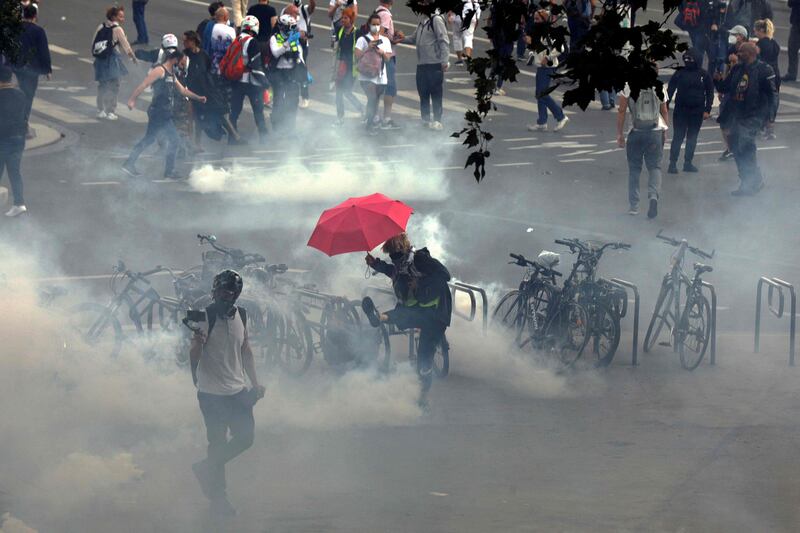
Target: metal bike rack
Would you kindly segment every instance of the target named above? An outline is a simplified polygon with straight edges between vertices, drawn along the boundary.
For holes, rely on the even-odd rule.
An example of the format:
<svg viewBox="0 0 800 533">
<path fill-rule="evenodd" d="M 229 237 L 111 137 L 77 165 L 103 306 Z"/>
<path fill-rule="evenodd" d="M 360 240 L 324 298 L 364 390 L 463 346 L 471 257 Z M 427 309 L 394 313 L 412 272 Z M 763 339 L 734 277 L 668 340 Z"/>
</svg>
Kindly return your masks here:
<svg viewBox="0 0 800 533">
<path fill-rule="evenodd" d="M 713 285 L 705 281 L 701 281 L 702 286 L 708 289 L 711 295 L 711 316 L 710 333 L 711 337 L 710 342 L 710 356 L 709 365 L 715 365 L 716 359 L 716 325 L 717 303 L 717 298 L 715 289 Z"/>
<path fill-rule="evenodd" d="M 612 278 L 610 281 L 612 284 L 622 288 L 626 295 L 627 300 L 628 288 L 634 293 L 634 307 L 633 328 L 632 351 L 632 366 L 638 366 L 638 342 L 639 326 L 640 304 L 640 295 L 637 286 L 630 282 L 617 278 Z M 621 315 L 624 316 L 626 312 Z"/>
<path fill-rule="evenodd" d="M 761 277 L 758 282 L 755 321 L 754 353 L 758 353 L 760 345 L 761 307 L 763 286 L 768 284 L 768 307 L 771 313 L 777 318 L 782 318 L 784 313 L 784 299 L 783 288 L 788 289 L 790 298 L 790 310 L 789 357 L 789 365 L 794 367 L 795 361 L 796 314 L 796 294 L 793 285 L 778 278 Z M 777 309 L 773 307 L 773 297 L 775 288 L 778 291 L 779 301 Z"/>
<path fill-rule="evenodd" d="M 475 316 L 475 310 L 476 304 L 475 293 L 479 294 L 481 298 L 482 318 L 482 330 L 485 336 L 487 332 L 488 326 L 488 299 L 485 290 L 476 286 L 460 282 L 455 282 L 451 285 L 454 297 L 455 297 L 455 292 L 459 290 L 470 293 L 471 305 L 471 317 L 468 321 L 473 321 Z"/>
</svg>

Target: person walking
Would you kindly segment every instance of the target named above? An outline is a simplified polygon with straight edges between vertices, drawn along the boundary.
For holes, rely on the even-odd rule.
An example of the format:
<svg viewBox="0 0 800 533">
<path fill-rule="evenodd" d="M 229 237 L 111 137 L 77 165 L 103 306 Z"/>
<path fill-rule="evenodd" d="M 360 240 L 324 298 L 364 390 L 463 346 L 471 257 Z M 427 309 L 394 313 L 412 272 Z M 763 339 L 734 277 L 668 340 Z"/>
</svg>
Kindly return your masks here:
<svg viewBox="0 0 800 533">
<path fill-rule="evenodd" d="M 657 216 L 662 175 L 660 167 L 666 133 L 669 123 L 668 111 L 666 101 L 654 88 L 641 89 L 638 96 L 634 98 L 627 83 L 623 90 L 618 96 L 619 104 L 617 122 L 617 143 L 619 147 L 626 148 L 626 153 L 629 172 L 628 189 L 629 215 L 637 215 L 639 211 L 639 183 L 643 161 L 648 171 L 648 192 L 649 206 L 647 216 L 652 219 Z M 632 127 L 628 134 L 627 141 L 623 133 L 628 108 L 632 119 Z"/>
<path fill-rule="evenodd" d="M 414 33 L 404 38 L 402 43 L 415 45 L 417 57 L 416 78 L 416 84 L 420 102 L 420 112 L 423 126 L 435 130 L 442 130 L 443 99 L 444 87 L 444 73 L 449 69 L 449 39 L 444 18 L 437 9 L 433 9 L 432 5 L 425 4 L 429 11 L 422 14 Z"/>
<path fill-rule="evenodd" d="M 215 276 L 212 285 L 213 303 L 205 309 L 205 319 L 195 331 L 190 346 L 190 357 L 193 379 L 197 388 L 197 398 L 205 425 L 208 444 L 206 458 L 192 465 L 192 470 L 204 495 L 210 500 L 212 514 L 233 515 L 235 511 L 227 496 L 226 465 L 253 445 L 255 430 L 253 407 L 265 394 L 265 388 L 259 382 L 248 334 L 246 310 L 234 304 L 244 288 L 241 276 L 233 270 L 225 270 Z"/>
<path fill-rule="evenodd" d="M 755 36 L 759 40 L 756 42 L 759 52 L 759 59 L 771 67 L 775 75 L 774 86 L 775 84 L 775 91 L 774 106 L 770 111 L 770 115 L 767 123 L 765 127 L 765 140 L 776 140 L 775 127 L 775 123 L 780 102 L 781 77 L 779 63 L 779 59 L 781 51 L 781 47 L 774 38 L 774 26 L 772 20 L 766 19 L 756 21 L 754 27 Z"/>
<path fill-rule="evenodd" d="M 4 168 L 8 175 L 13 198 L 13 206 L 4 214 L 9 217 L 15 217 L 28 211 L 23 196 L 23 185 L 21 171 L 21 163 L 26 141 L 27 121 L 25 114 L 27 96 L 12 83 L 13 72 L 8 66 L 0 64 L 0 114 L 3 118 L 3 126 L 0 130 L 0 180 L 2 177 Z"/>
<path fill-rule="evenodd" d="M 798 73 L 798 54 L 800 51 L 800 0 L 788 0 L 788 5 L 790 8 L 790 31 L 787 44 L 788 54 L 788 63 L 787 72 L 782 81 L 791 82 L 796 82 Z"/>
<path fill-rule="evenodd" d="M 337 119 L 334 126 L 343 126 L 345 113 L 344 102 L 345 98 L 360 114 L 365 110 L 362 105 L 352 92 L 353 86 L 357 75 L 355 55 L 355 45 L 357 38 L 357 32 L 354 25 L 355 11 L 351 8 L 346 8 L 341 15 L 341 26 L 338 31 L 335 50 L 337 61 L 335 80 L 336 86 L 336 101 Z"/>
<path fill-rule="evenodd" d="M 175 70 L 177 65 L 184 57 L 181 51 L 172 51 L 166 57 L 163 63 L 151 69 L 147 76 L 139 86 L 135 89 L 127 103 L 129 109 L 133 110 L 140 94 L 148 87 L 153 86 L 153 97 L 147 112 L 149 121 L 145 135 L 134 147 L 126 162 L 122 165 L 122 170 L 131 177 L 137 177 L 142 174 L 136 169 L 135 164 L 142 152 L 162 135 L 167 139 L 167 145 L 164 178 L 178 180 L 184 178 L 175 173 L 175 162 L 179 139 L 179 135 L 173 119 L 173 109 L 178 93 L 182 96 L 202 103 L 206 103 L 206 97 L 200 96 L 185 88 L 176 78 Z"/>
<path fill-rule="evenodd" d="M 725 78 L 720 74 L 715 75 L 715 84 L 718 91 L 727 96 L 728 104 L 726 108 L 729 118 L 729 143 L 735 159 L 740 181 L 740 187 L 730 193 L 734 196 L 751 196 L 756 194 L 765 186 L 757 160 L 756 141 L 758 134 L 768 121 L 776 99 L 775 74 L 770 66 L 758 59 L 758 49 L 754 42 L 744 42 L 737 51 L 738 60 Z"/>
<path fill-rule="evenodd" d="M 208 7 L 209 18 L 203 19 L 198 25 L 196 31 L 201 40 L 204 51 L 208 54 L 210 54 L 210 49 L 208 46 L 210 42 L 210 30 L 216 22 L 216 14 L 219 9 L 224 7 L 224 3 L 220 1 L 214 1 L 209 4 Z M 207 29 L 209 33 L 206 33 Z"/>
<path fill-rule="evenodd" d="M 149 0 L 132 0 L 133 19 L 137 32 L 137 38 L 131 45 L 145 45 L 149 44 L 149 37 L 145 17 L 145 9 Z"/>
<path fill-rule="evenodd" d="M 692 163 L 698 137 L 703 121 L 709 118 L 714 98 L 714 87 L 712 77 L 699 65 L 703 57 L 698 50 L 690 49 L 683 55 L 684 67 L 675 71 L 668 84 L 667 94 L 669 103 L 675 98 L 675 108 L 673 112 L 673 136 L 670 151 L 670 160 L 668 174 L 678 174 L 677 163 L 683 142 L 686 138 L 686 144 L 683 168 L 683 172 L 698 172 L 697 168 Z"/>
<path fill-rule="evenodd" d="M 526 127 L 530 131 L 547 131 L 548 110 L 552 113 L 556 121 L 554 131 L 560 131 L 569 121 L 561 107 L 549 93 L 551 78 L 559 65 L 559 57 L 563 51 L 556 48 L 547 48 L 547 44 L 543 39 L 534 48 L 534 61 L 537 66 L 535 85 L 538 113 L 536 125 L 531 124 Z M 546 10 L 539 10 L 534 13 L 531 23 L 526 30 L 525 41 L 528 46 L 533 45 L 533 38 L 540 39 L 543 34 L 538 28 L 546 26 L 551 14 Z"/>
<path fill-rule="evenodd" d="M 355 15 L 353 21 L 354 25 L 358 14 L 358 4 L 357 0 L 330 0 L 327 13 L 329 18 L 331 21 L 331 48 L 333 48 L 335 44 L 335 40 L 342 25 L 341 16 L 345 8 L 352 8 Z"/>
<path fill-rule="evenodd" d="M 478 0 L 462 0 L 461 11 L 457 13 L 454 12 L 452 17 L 453 31 L 453 43 L 457 58 L 456 65 L 463 65 L 465 58 L 468 62 L 472 57 L 474 33 L 478 26 L 481 12 L 480 6 Z M 520 51 L 520 46 L 518 42 L 518 57 L 523 58 L 524 45 Z"/>
<path fill-rule="evenodd" d="M 398 127 L 392 118 L 392 108 L 397 92 L 396 69 L 397 71 L 397 56 L 393 50 L 390 59 L 386 62 L 387 76 L 387 82 L 383 97 L 383 112 L 381 124 L 381 129 L 395 129 Z M 401 30 L 395 30 L 392 11 L 394 0 L 379 0 L 379 4 L 375 11 L 381 21 L 381 33 L 384 38 L 388 39 L 392 47 L 401 42 L 405 36 Z"/>
<path fill-rule="evenodd" d="M 17 62 L 13 68 L 20 88 L 26 96 L 25 119 L 27 126 L 26 138 L 30 139 L 34 137 L 35 133 L 29 125 L 29 119 L 34 98 L 38 87 L 39 77 L 43 75 L 50 79 L 52 72 L 52 68 L 47 36 L 45 30 L 37 24 L 38 10 L 33 4 L 23 7 L 23 29 L 20 38 L 20 48 Z"/>
<path fill-rule="evenodd" d="M 304 59 L 300 42 L 300 35 L 295 17 L 288 14 L 284 14 L 279 17 L 277 30 L 270 39 L 270 47 L 274 63 L 271 67 L 271 81 L 274 93 L 271 120 L 273 131 L 279 132 L 284 136 L 295 136 L 296 117 L 299 101 L 299 91 L 302 78 L 307 76 L 304 66 Z"/>
<path fill-rule="evenodd" d="M 262 49 L 262 57 L 268 53 L 269 40 L 277 23 L 277 12 L 275 8 L 269 4 L 269 0 L 258 0 L 258 3 L 250 7 L 247 12 L 247 16 L 255 16 L 259 22 L 259 30 L 256 38 Z"/>
<path fill-rule="evenodd" d="M 698 66 L 702 68 L 705 55 L 708 54 L 709 58 L 709 68 L 712 68 L 711 33 L 711 29 L 714 13 L 714 0 L 683 0 L 680 6 L 678 14 L 675 20 L 678 27 L 688 33 L 692 47 L 698 59 Z"/>
<path fill-rule="evenodd" d="M 591 27 L 591 22 L 594 10 L 594 6 L 592 0 L 564 0 L 563 5 L 567 20 L 570 41 L 569 46 L 571 50 L 577 50 L 582 47 L 581 42 L 588 33 Z"/>
<path fill-rule="evenodd" d="M 127 75 L 128 71 L 123 63 L 121 54 L 118 47 L 122 47 L 122 52 L 128 56 L 134 64 L 138 62 L 122 28 L 125 18 L 125 12 L 123 6 L 111 6 L 106 12 L 106 20 L 96 29 L 93 44 L 94 67 L 95 79 L 98 83 L 97 108 L 98 108 L 97 119 L 117 120 L 116 110 L 121 78 Z"/>
<path fill-rule="evenodd" d="M 417 355 L 417 372 L 420 384 L 419 406 L 423 408 L 428 406 L 427 397 L 432 384 L 433 358 L 438 347 L 445 342 L 445 332 L 451 321 L 452 309 L 452 297 L 448 283 L 452 277 L 445 266 L 431 255 L 427 248 L 414 249 L 404 232 L 383 243 L 382 251 L 389 256 L 391 263 L 376 258 L 368 253 L 365 258 L 367 265 L 374 271 L 385 275 L 391 279 L 394 292 L 398 303 L 394 309 L 383 313 L 378 312 L 371 298 L 365 297 L 362 301 L 362 308 L 373 327 L 379 327 L 381 323 L 394 324 L 400 329 L 419 328 L 420 334 Z"/>
<path fill-rule="evenodd" d="M 264 114 L 264 105 L 263 94 L 266 87 L 266 76 L 263 70 L 263 61 L 261 55 L 261 49 L 256 37 L 259 31 L 259 21 L 255 16 L 247 15 L 242 22 L 241 32 L 237 39 L 242 45 L 242 59 L 246 69 L 240 80 L 232 82 L 231 111 L 230 119 L 234 128 L 238 130 L 238 120 L 243 108 L 245 97 L 249 100 L 261 143 L 265 143 L 267 138 L 267 129 Z"/>
<path fill-rule="evenodd" d="M 380 17 L 376 14 L 369 16 L 368 23 L 369 33 L 360 37 L 356 43 L 355 55 L 357 63 L 358 78 L 367 98 L 365 118 L 365 126 L 368 134 L 374 134 L 381 123 L 378 111 L 379 101 L 386 87 L 388 80 L 386 64 L 391 57 L 392 49 L 389 40 L 381 35 Z"/>
</svg>

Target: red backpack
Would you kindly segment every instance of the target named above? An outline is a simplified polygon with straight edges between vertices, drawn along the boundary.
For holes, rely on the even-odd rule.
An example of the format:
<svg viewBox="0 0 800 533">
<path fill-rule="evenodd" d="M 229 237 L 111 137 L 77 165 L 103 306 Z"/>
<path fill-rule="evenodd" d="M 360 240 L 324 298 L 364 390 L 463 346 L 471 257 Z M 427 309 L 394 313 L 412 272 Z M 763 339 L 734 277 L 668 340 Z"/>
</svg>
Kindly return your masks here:
<svg viewBox="0 0 800 533">
<path fill-rule="evenodd" d="M 700 20 L 700 15 L 701 15 L 699 2 L 690 0 L 685 2 L 683 8 L 681 15 L 682 15 L 683 29 L 694 28 L 698 27 Z"/>
<path fill-rule="evenodd" d="M 244 48 L 253 37 L 249 35 L 241 35 L 232 41 L 220 62 L 219 66 L 220 74 L 225 78 L 231 81 L 239 81 L 248 70 L 244 57 Z"/>
</svg>

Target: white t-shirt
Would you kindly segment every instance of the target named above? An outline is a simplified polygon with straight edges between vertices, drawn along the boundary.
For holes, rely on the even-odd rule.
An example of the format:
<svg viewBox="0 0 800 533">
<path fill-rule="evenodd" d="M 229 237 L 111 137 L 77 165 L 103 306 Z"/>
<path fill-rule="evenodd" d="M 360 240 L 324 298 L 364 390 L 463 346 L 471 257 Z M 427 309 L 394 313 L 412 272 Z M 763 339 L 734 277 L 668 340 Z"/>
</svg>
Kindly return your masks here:
<svg viewBox="0 0 800 533">
<path fill-rule="evenodd" d="M 219 73 L 219 63 L 224 56 L 228 47 L 236 37 L 236 33 L 235 29 L 225 24 L 220 23 L 216 23 L 213 27 L 211 35 L 211 41 L 210 46 L 213 69 L 215 73 Z"/>
<path fill-rule="evenodd" d="M 344 5 L 338 5 L 336 0 L 330 0 L 329 6 L 337 6 L 334 12 L 332 20 L 333 23 L 338 22 L 341 18 L 342 11 L 347 7 L 347 2 L 344 2 Z M 358 4 L 357 0 L 353 0 L 351 6 L 357 6 Z"/>
<path fill-rule="evenodd" d="M 242 359 L 242 347 L 247 337 L 245 328 L 238 311 L 230 318 L 217 317 L 211 334 L 207 338 L 197 369 L 197 384 L 199 392 L 225 396 L 236 394 L 248 387 L 248 381 L 245 375 Z M 208 321 L 201 323 L 204 333 L 208 334 Z"/>
<path fill-rule="evenodd" d="M 369 46 L 369 42 L 379 38 L 381 39 L 381 43 L 378 45 L 379 49 L 389 54 L 392 54 L 392 48 L 388 38 L 379 35 L 374 38 L 369 34 L 359 38 L 356 44 L 356 48 L 362 51 L 366 51 Z M 370 78 L 359 73 L 358 76 L 358 80 L 371 82 L 377 85 L 386 85 L 388 81 L 386 70 L 385 62 L 383 62 L 380 75 L 374 78 Z"/>
<path fill-rule="evenodd" d="M 627 82 L 622 91 L 618 93 L 618 96 L 625 97 L 628 102 L 628 108 L 630 109 L 633 104 L 633 101 L 630 97 L 630 88 Z M 668 130 L 668 127 L 660 113 L 658 119 L 658 123 L 653 131 L 664 131 Z M 661 100 L 662 103 L 667 103 L 666 96 L 666 91 L 664 91 L 664 95 Z"/>
</svg>

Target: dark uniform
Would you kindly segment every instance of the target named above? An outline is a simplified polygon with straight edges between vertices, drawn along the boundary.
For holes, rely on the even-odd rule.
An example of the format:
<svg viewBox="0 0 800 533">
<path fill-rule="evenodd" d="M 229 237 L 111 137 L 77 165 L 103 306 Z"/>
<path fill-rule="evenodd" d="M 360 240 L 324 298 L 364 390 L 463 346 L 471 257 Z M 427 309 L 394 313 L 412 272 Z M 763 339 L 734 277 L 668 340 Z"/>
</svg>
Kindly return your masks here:
<svg viewBox="0 0 800 533">
<path fill-rule="evenodd" d="M 670 103 L 675 97 L 675 107 L 673 113 L 673 124 L 674 132 L 670 152 L 670 173 L 677 172 L 676 164 L 679 157 L 682 143 L 686 138 L 686 149 L 684 159 L 684 171 L 693 169 L 692 162 L 704 113 L 710 113 L 713 104 L 714 90 L 712 77 L 698 63 L 703 59 L 696 50 L 690 50 L 684 56 L 685 66 L 674 73 L 668 84 L 667 92 Z"/>
</svg>

